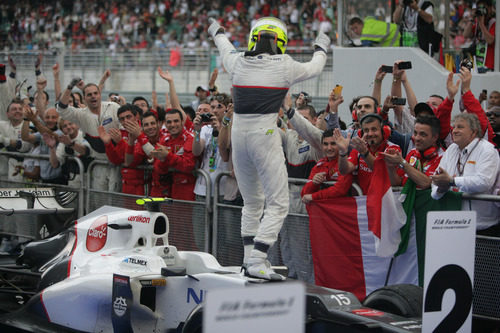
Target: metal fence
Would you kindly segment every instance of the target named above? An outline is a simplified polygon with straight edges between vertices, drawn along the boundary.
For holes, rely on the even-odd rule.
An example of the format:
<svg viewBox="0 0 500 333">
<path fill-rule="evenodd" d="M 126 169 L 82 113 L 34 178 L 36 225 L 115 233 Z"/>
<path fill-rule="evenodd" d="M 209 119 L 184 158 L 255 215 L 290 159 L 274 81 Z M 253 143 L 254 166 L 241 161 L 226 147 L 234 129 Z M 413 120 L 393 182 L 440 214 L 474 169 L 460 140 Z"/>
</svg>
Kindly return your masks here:
<svg viewBox="0 0 500 333">
<path fill-rule="evenodd" d="M 209 175 L 201 170 L 196 170 L 207 182 L 207 193 L 211 193 L 211 187 L 214 186 L 214 197 L 206 196 L 205 201 L 194 201 L 172 200 L 160 209 L 168 216 L 170 226 L 169 241 L 180 250 L 198 250 L 212 253 L 222 265 L 229 266 L 241 265 L 243 255 L 243 249 L 240 234 L 241 206 L 222 202 L 219 198 L 219 185 L 222 178 L 230 173 L 222 173 L 217 178 L 215 184 L 211 184 Z M 500 263 L 500 238 L 476 236 L 476 255 L 474 285 L 474 301 L 473 314 L 479 317 L 500 320 Z M 295 272 L 297 279 L 308 280 L 313 275 L 308 232 L 309 218 L 307 214 L 297 213 L 290 213 L 287 217 L 287 228 L 283 228 L 278 240 L 270 251 L 271 262 L 275 265 L 288 264 L 287 259 L 283 258 L 284 253 L 288 255 L 290 248 L 283 245 L 283 237 L 300 237 L 293 245 L 293 261 L 304 270 Z M 102 191 L 91 189 L 88 182 L 84 187 L 75 188 L 59 185 L 52 185 L 62 191 L 73 191 L 78 194 L 78 203 L 85 197 L 85 209 L 87 214 L 104 205 L 108 205 L 141 211 L 143 207 L 135 203 L 136 199 L 142 197 L 122 193 Z M 464 199 L 477 199 L 493 201 L 500 201 L 499 196 L 480 196 L 464 195 Z M 24 186 L 25 183 L 8 181 L 0 178 L 0 187 Z M 94 160 L 89 166 L 87 174 L 89 180 L 92 176 L 94 166 L 107 162 Z M 289 184 L 304 184 L 306 180 L 289 178 Z M 29 227 L 37 224 L 35 220 L 23 218 L 23 222 Z M 21 154 L 28 157 L 45 159 L 49 156 Z M 36 238 L 39 231 L 32 228 L 26 231 L 35 233 L 30 237 Z M 0 155 L 17 156 L 17 153 L 0 152 Z M 362 194 L 360 188 L 355 184 L 354 194 Z M 79 217 L 83 214 L 82 206 L 78 207 Z M 45 187 L 50 184 L 35 183 Z M 83 172 L 83 166 L 79 171 Z"/>
<path fill-rule="evenodd" d="M 47 79 L 47 90 L 53 97 L 53 83 L 52 66 L 56 63 L 60 63 L 60 77 L 63 88 L 74 77 L 80 77 L 86 82 L 98 83 L 106 69 L 110 69 L 112 74 L 106 83 L 103 93 L 103 99 L 110 92 L 117 92 L 125 97 L 130 102 L 134 96 L 143 96 L 149 99 L 152 91 L 158 91 L 158 101 L 161 105 L 166 101 L 163 92 L 167 91 L 168 87 L 163 79 L 159 78 L 157 71 L 158 66 L 169 70 L 175 79 L 176 89 L 182 104 L 187 105 L 195 98 L 194 94 L 197 86 L 208 84 L 211 72 L 216 68 L 220 69 L 216 84 L 221 92 L 231 93 L 231 84 L 229 74 L 223 69 L 217 48 L 204 48 L 192 49 L 184 48 L 179 50 L 181 57 L 179 62 L 173 67 L 170 62 L 171 49 L 162 52 L 151 50 L 130 50 L 126 52 L 110 52 L 105 49 L 90 49 L 73 52 L 65 50 L 45 51 L 41 69 Z M 327 62 L 323 71 L 320 76 L 294 85 L 292 92 L 306 91 L 314 97 L 313 103 L 316 108 L 325 108 L 333 82 L 333 62 L 332 53 L 329 53 Z M 35 85 L 34 64 L 37 52 L 16 51 L 9 53 L 16 62 L 17 69 L 16 78 L 20 81 L 27 79 L 24 89 L 31 85 L 31 94 L 36 90 Z M 289 48 L 288 53 L 296 60 L 302 62 L 310 61 L 313 51 L 309 48 Z M 7 63 L 8 52 L 0 52 L 0 63 Z"/>
</svg>

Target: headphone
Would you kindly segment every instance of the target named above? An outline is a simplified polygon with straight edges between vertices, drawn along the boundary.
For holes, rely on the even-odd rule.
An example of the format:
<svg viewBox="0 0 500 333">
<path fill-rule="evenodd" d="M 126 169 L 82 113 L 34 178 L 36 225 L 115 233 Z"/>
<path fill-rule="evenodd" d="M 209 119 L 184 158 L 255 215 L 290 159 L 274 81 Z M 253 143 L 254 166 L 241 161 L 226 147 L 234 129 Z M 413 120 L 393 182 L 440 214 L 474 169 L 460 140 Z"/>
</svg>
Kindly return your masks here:
<svg viewBox="0 0 500 333">
<path fill-rule="evenodd" d="M 387 125 L 383 125 L 383 119 L 379 114 L 375 113 L 370 113 L 365 115 L 364 115 L 359 122 L 360 126 L 370 118 L 374 118 L 379 121 L 382 126 L 382 127 L 381 131 L 383 140 L 388 140 L 391 135 L 392 129 Z M 362 138 L 364 134 L 362 129 L 358 129 L 358 135 L 361 139 Z"/>
<path fill-rule="evenodd" d="M 428 160 L 435 157 L 438 153 L 438 148 L 434 146 L 432 146 L 427 149 L 421 154 L 420 151 L 417 150 L 415 154 L 416 157 L 420 160 Z"/>
</svg>

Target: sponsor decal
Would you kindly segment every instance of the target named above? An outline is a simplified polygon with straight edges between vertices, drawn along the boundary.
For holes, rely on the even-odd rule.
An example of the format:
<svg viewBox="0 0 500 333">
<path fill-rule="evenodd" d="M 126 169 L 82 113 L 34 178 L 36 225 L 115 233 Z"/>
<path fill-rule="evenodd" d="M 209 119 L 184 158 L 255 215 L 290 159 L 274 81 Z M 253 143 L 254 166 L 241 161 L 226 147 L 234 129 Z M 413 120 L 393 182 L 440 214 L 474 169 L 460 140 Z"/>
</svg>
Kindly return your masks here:
<svg viewBox="0 0 500 333">
<path fill-rule="evenodd" d="M 191 301 L 193 301 L 197 304 L 200 304 L 202 301 L 203 303 L 204 294 L 206 294 L 206 291 L 202 290 L 199 290 L 199 294 L 197 294 L 196 290 L 192 288 L 188 288 L 187 291 L 187 303 L 191 303 Z"/>
<path fill-rule="evenodd" d="M 412 166 L 414 166 L 416 163 L 418 159 L 417 160 L 416 156 L 411 156 L 410 159 L 409 164 Z"/>
<path fill-rule="evenodd" d="M 385 314 L 384 312 L 372 309 L 354 309 L 356 310 L 352 310 L 352 313 L 364 316 L 371 317 L 382 316 Z"/>
<path fill-rule="evenodd" d="M 86 246 L 88 251 L 92 252 L 96 252 L 100 250 L 105 246 L 107 239 L 107 225 L 108 217 L 105 215 L 96 219 L 92 224 L 87 233 Z"/>
<path fill-rule="evenodd" d="M 299 148 L 298 152 L 300 153 L 298 154 L 306 152 L 310 150 L 310 146 L 305 146 L 300 148 Z"/>
<path fill-rule="evenodd" d="M 146 217 L 138 215 L 136 216 L 130 216 L 128 219 L 128 221 L 144 223 L 149 223 L 150 221 L 150 217 Z"/>
<path fill-rule="evenodd" d="M 103 126 L 104 126 L 112 122 L 112 118 L 110 117 L 111 118 L 107 118 L 103 120 L 102 125 Z"/>
<path fill-rule="evenodd" d="M 27 189 L 22 188 L 24 189 L 16 189 L 0 190 L 0 198 L 19 198 L 19 191 L 22 191 L 34 194 L 37 197 L 52 197 L 54 196 L 54 192 L 50 189 L 33 189 L 25 188 Z"/>
<path fill-rule="evenodd" d="M 134 257 L 128 257 L 130 258 L 126 258 L 122 261 L 125 263 L 134 264 L 136 265 L 147 266 L 147 261 L 142 259 L 132 258 Z"/>
<path fill-rule="evenodd" d="M 156 286 L 166 286 L 166 279 L 153 279 L 151 280 L 140 280 L 141 285 L 145 287 Z"/>
<path fill-rule="evenodd" d="M 113 280 L 114 283 L 120 283 L 126 285 L 128 285 L 128 279 L 125 277 L 117 275 L 114 275 Z"/>
<path fill-rule="evenodd" d="M 127 303 L 125 298 L 123 297 L 116 297 L 114 301 L 113 302 L 113 308 L 114 312 L 117 316 L 121 317 L 126 313 L 127 307 Z"/>
</svg>

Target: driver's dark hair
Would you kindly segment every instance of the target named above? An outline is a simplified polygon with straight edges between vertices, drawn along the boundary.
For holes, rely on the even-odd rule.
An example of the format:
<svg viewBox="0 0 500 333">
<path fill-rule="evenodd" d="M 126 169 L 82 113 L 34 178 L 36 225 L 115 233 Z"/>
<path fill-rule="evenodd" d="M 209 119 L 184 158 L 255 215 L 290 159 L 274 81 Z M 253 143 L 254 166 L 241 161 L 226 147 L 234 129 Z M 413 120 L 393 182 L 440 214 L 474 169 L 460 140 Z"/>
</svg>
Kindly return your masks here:
<svg viewBox="0 0 500 333">
<path fill-rule="evenodd" d="M 158 117 L 155 112 L 150 111 L 146 111 L 148 112 L 144 112 L 143 116 L 142 114 L 142 119 L 149 117 L 155 117 L 156 121 L 158 121 Z"/>
<path fill-rule="evenodd" d="M 150 108 L 149 102 L 143 97 L 142 96 L 138 96 L 134 98 L 132 102 L 133 105 L 136 101 L 138 101 L 142 100 L 146 102 L 148 109 Z"/>
<path fill-rule="evenodd" d="M 439 119 L 435 116 L 431 115 L 420 115 L 415 119 L 415 124 L 420 123 L 418 124 L 426 125 L 430 126 L 432 134 L 433 135 L 437 135 L 439 136 L 441 128 Z"/>
<path fill-rule="evenodd" d="M 135 116 L 137 115 L 137 111 L 136 106 L 127 103 L 119 107 L 119 108 L 117 111 L 117 116 L 118 116 L 123 113 L 129 111 Z"/>
<path fill-rule="evenodd" d="M 177 109 L 171 109 L 167 111 L 166 110 L 165 116 L 171 114 L 179 114 L 181 121 L 182 123 L 183 119 L 183 115 L 181 111 Z"/>
<path fill-rule="evenodd" d="M 349 20 L 349 26 L 353 25 L 354 24 L 363 24 L 363 22 L 361 18 L 357 17 L 353 17 L 353 18 Z"/>
<path fill-rule="evenodd" d="M 372 100 L 374 104 L 374 112 L 377 112 L 377 108 L 379 105 L 379 104 L 378 100 L 374 97 L 369 95 L 364 95 L 366 96 L 359 96 L 357 101 L 356 104 L 358 103 L 361 98 L 368 98 Z"/>
<path fill-rule="evenodd" d="M 321 143 L 322 142 L 323 144 L 324 139 L 328 137 L 333 137 L 333 129 L 328 129 L 326 130 L 322 133 Z"/>
</svg>

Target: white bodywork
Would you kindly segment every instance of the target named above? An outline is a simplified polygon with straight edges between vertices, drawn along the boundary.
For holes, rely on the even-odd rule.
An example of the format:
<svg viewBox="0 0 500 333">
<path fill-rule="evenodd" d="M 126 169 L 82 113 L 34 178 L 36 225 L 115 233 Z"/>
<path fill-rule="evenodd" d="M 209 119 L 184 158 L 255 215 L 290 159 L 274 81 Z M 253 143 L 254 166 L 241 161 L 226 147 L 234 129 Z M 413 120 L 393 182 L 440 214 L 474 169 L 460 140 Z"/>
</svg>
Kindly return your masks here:
<svg viewBox="0 0 500 333">
<path fill-rule="evenodd" d="M 111 318 L 112 311 L 113 273 L 129 277 L 133 300 L 131 314 L 131 323 L 135 332 L 156 332 L 178 327 L 180 323 L 184 322 L 193 308 L 204 299 L 207 291 L 219 287 L 242 286 L 248 284 L 248 279 L 239 272 L 239 268 L 222 267 L 212 255 L 201 252 L 178 252 L 174 246 L 168 245 L 168 218 L 162 213 L 121 209 L 105 206 L 78 221 L 76 227 L 77 238 L 68 269 L 69 274 L 67 278 L 44 289 L 41 298 L 45 312 L 51 322 L 79 330 L 88 332 L 113 330 Z M 146 284 L 150 284 L 156 288 L 155 311 L 144 305 L 140 305 L 141 289 Z M 162 276 L 160 270 L 165 267 L 172 268 L 186 268 L 186 274 L 179 276 Z"/>
</svg>

